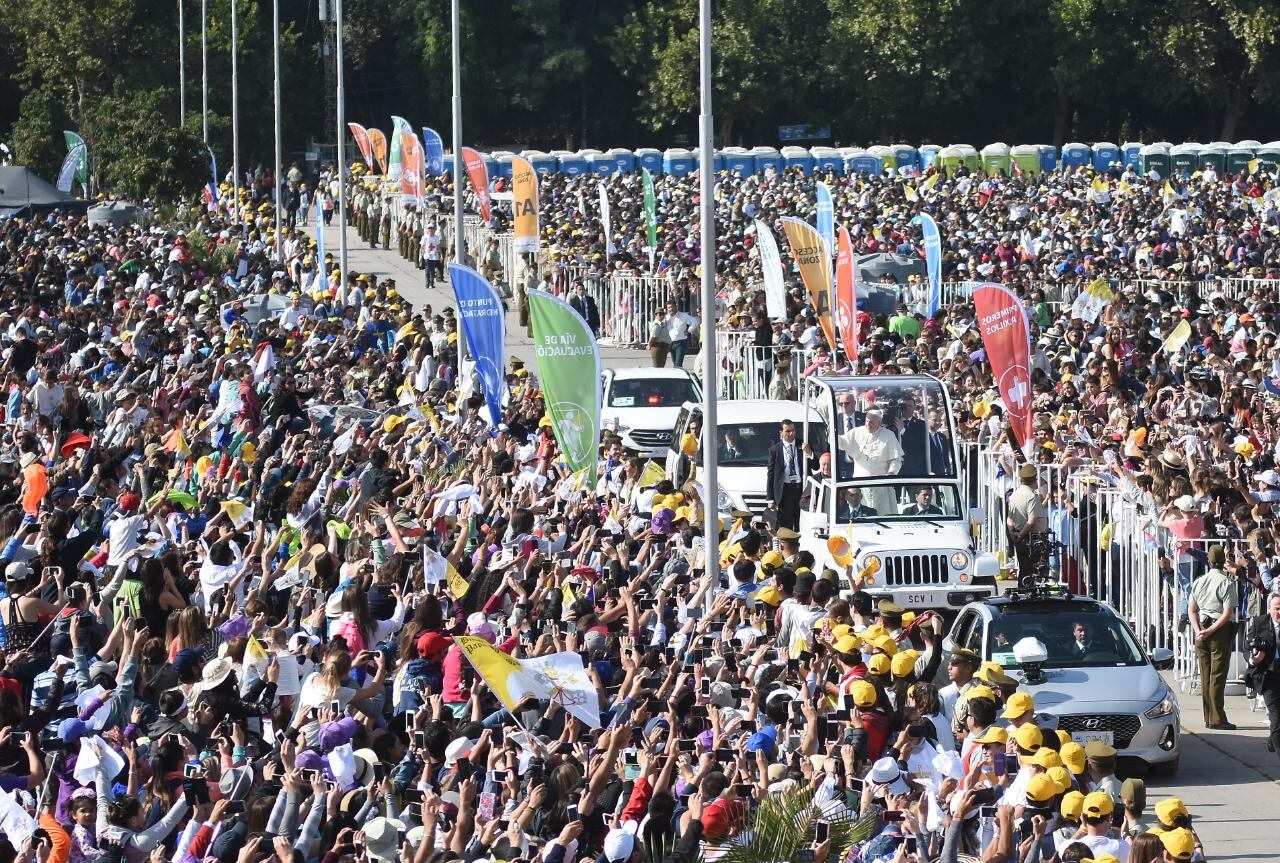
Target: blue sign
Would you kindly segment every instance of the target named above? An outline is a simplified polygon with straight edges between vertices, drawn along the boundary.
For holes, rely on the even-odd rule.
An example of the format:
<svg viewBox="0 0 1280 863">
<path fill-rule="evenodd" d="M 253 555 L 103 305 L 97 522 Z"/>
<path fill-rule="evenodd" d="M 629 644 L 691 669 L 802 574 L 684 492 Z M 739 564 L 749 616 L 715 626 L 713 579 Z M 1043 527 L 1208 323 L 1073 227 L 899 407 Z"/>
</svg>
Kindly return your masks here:
<svg viewBox="0 0 1280 863">
<path fill-rule="evenodd" d="M 779 126 L 779 140 L 784 141 L 817 140 L 830 140 L 832 135 L 830 126 L 818 127 L 807 124 Z"/>
<path fill-rule="evenodd" d="M 445 173 L 442 139 L 439 133 L 427 127 L 423 127 L 423 136 L 425 156 L 425 172 L 430 175 L 440 175 Z"/>
<path fill-rule="evenodd" d="M 505 349 L 505 318 L 501 299 L 487 280 L 474 270 L 457 264 L 449 264 L 449 279 L 454 289 L 458 314 L 481 384 L 492 428 L 496 429 L 502 418 L 502 403 L 505 393 L 505 382 L 503 372 Z"/>
</svg>

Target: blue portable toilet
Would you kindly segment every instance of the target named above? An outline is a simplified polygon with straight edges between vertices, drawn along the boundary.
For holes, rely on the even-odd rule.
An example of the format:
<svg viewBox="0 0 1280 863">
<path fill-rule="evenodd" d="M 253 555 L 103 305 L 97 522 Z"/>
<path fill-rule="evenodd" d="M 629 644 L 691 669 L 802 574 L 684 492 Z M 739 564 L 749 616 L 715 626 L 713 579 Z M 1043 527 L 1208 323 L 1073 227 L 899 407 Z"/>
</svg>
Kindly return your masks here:
<svg viewBox="0 0 1280 863">
<path fill-rule="evenodd" d="M 848 173 L 855 174 L 864 174 L 878 176 L 884 173 L 884 163 L 881 157 L 869 151 L 864 151 L 846 162 Z"/>
<path fill-rule="evenodd" d="M 1110 170 L 1112 162 L 1121 162 L 1120 148 L 1109 142 L 1096 142 L 1092 148 L 1092 161 L 1095 171 L 1105 172 Z"/>
<path fill-rule="evenodd" d="M 918 163 L 921 169 L 927 169 L 934 166 L 937 160 L 938 154 L 942 148 L 940 145 L 932 144 L 923 144 L 918 149 Z"/>
<path fill-rule="evenodd" d="M 627 149 L 623 148 L 611 148 L 604 154 L 608 157 L 613 160 L 616 172 L 630 173 L 635 171 L 636 167 L 636 159 L 634 153 Z"/>
<path fill-rule="evenodd" d="M 559 172 L 571 177 L 576 177 L 589 173 L 590 167 L 584 157 L 575 152 L 560 150 L 555 150 L 550 154 L 557 158 Z"/>
<path fill-rule="evenodd" d="M 534 150 L 525 150 L 520 155 L 528 161 L 533 168 L 536 174 L 541 175 L 555 174 L 558 169 L 558 162 L 556 158 L 542 151 Z"/>
<path fill-rule="evenodd" d="M 874 145 L 868 148 L 867 152 L 880 158 L 884 170 L 893 171 L 897 166 L 894 149 L 886 145 Z"/>
<path fill-rule="evenodd" d="M 583 157 L 587 163 L 589 171 L 593 174 L 606 176 L 614 172 L 616 168 L 616 164 L 614 160 L 602 153 L 587 153 Z"/>
<path fill-rule="evenodd" d="M 1125 167 L 1133 167 L 1135 171 L 1140 170 L 1141 158 L 1141 152 L 1143 145 L 1141 142 L 1125 142 L 1121 144 L 1121 158 Z"/>
<path fill-rule="evenodd" d="M 1071 170 L 1090 164 L 1092 156 L 1092 152 L 1090 148 L 1082 143 L 1072 142 L 1063 145 L 1061 159 L 1063 168 Z"/>
<path fill-rule="evenodd" d="M 717 173 L 724 169 L 724 158 L 720 150 L 713 153 L 713 162 L 712 171 Z M 700 170 L 701 166 L 700 149 L 693 149 L 689 151 L 693 159 L 694 171 Z"/>
<path fill-rule="evenodd" d="M 663 172 L 679 177 L 687 175 L 693 172 L 695 168 L 695 163 L 693 155 L 689 150 L 681 148 L 668 148 L 663 155 Z"/>
<path fill-rule="evenodd" d="M 830 147 L 814 147 L 809 151 L 814 158 L 814 171 L 832 171 L 838 174 L 844 173 L 845 163 L 839 151 Z"/>
<path fill-rule="evenodd" d="M 806 176 L 812 175 L 814 166 L 814 160 L 810 152 L 807 148 L 795 146 L 787 146 L 782 148 L 780 152 L 787 168 L 800 168 Z"/>
<path fill-rule="evenodd" d="M 454 162 L 454 157 L 452 151 L 443 151 L 443 160 L 444 168 L 443 172 L 445 176 L 452 177 Z"/>
<path fill-rule="evenodd" d="M 890 147 L 893 154 L 895 167 L 899 169 L 906 168 L 914 168 L 919 167 L 919 154 L 915 147 L 908 144 L 895 144 Z"/>
<path fill-rule="evenodd" d="M 726 147 L 720 151 L 724 164 L 724 169 L 732 175 L 739 174 L 743 177 L 749 177 L 755 173 L 754 160 L 749 151 L 742 147 Z"/>
<path fill-rule="evenodd" d="M 1056 171 L 1058 164 L 1058 151 L 1053 145 L 1039 145 L 1039 150 L 1041 171 L 1046 173 Z"/>
<path fill-rule="evenodd" d="M 853 173 L 853 160 L 866 153 L 865 149 L 858 147 L 842 147 L 837 150 L 843 162 L 845 174 L 849 174 Z"/>
<path fill-rule="evenodd" d="M 509 179 L 512 175 L 512 161 L 514 154 L 507 151 L 496 151 L 491 154 L 496 160 L 497 164 L 496 174 L 490 176 L 505 178 Z"/>
<path fill-rule="evenodd" d="M 487 172 L 491 180 L 498 176 L 499 165 L 497 160 L 491 153 L 482 153 L 481 156 L 486 166 Z"/>
<path fill-rule="evenodd" d="M 752 147 L 751 154 L 754 159 L 756 173 L 766 172 L 771 166 L 776 172 L 781 172 L 785 167 L 785 161 L 777 149 L 765 146 Z"/>
<path fill-rule="evenodd" d="M 659 174 L 663 171 L 663 156 L 662 152 L 654 148 L 639 148 L 634 151 L 637 169 L 645 169 L 655 176 Z"/>
</svg>

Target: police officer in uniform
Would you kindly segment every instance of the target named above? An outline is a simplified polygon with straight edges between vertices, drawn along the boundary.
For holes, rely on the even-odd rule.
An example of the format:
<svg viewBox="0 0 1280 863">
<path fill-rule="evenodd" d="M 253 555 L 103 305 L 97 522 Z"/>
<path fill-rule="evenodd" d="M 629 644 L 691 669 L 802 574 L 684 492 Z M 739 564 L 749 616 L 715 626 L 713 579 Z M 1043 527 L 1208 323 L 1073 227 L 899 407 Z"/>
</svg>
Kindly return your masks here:
<svg viewBox="0 0 1280 863">
<path fill-rule="evenodd" d="M 1194 635 L 1201 680 L 1202 705 L 1206 727 L 1217 730 L 1235 730 L 1236 726 L 1228 721 L 1224 709 L 1226 683 L 1234 634 L 1234 612 L 1238 603 L 1238 588 L 1235 578 L 1224 571 L 1225 551 L 1220 542 L 1209 549 L 1208 556 L 1210 569 L 1193 583 L 1188 613 Z"/>
<path fill-rule="evenodd" d="M 1040 561 L 1033 559 L 1032 548 L 1047 549 L 1047 545 L 1040 541 L 1047 538 L 1049 526 L 1046 507 L 1037 487 L 1037 472 L 1034 466 L 1025 463 L 1018 470 L 1020 484 L 1012 493 L 1007 502 L 1006 523 L 1009 539 L 1015 551 L 1020 575 L 1024 577 L 1034 574 L 1035 565 Z"/>
</svg>

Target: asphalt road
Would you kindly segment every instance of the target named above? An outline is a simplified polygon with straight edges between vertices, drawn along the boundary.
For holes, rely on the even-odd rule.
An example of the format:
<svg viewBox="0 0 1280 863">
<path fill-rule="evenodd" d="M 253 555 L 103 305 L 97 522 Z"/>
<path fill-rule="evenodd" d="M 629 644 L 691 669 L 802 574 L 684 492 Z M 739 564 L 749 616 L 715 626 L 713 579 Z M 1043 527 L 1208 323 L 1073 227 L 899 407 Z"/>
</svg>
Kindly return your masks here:
<svg viewBox="0 0 1280 863">
<path fill-rule="evenodd" d="M 1172 778 L 1146 777 L 1149 808 L 1165 797 L 1180 797 L 1194 815 L 1195 825 L 1211 862 L 1226 861 L 1277 861 L 1280 841 L 1280 755 L 1266 752 L 1266 714 L 1252 711 L 1243 696 L 1228 697 L 1228 715 L 1239 728 L 1236 732 L 1209 731 L 1203 726 L 1199 693 L 1180 694 L 1183 725 L 1180 772 Z M 371 250 L 352 229 L 348 229 L 348 256 L 352 271 L 395 279 L 398 291 L 417 308 L 429 303 L 436 310 L 455 305 L 451 288 L 444 282 L 428 292 L 422 272 L 400 257 L 395 250 Z M 514 313 L 507 314 L 508 353 L 534 363 L 532 341 Z M 649 365 L 646 351 L 602 346 L 602 366 L 617 368 Z M 336 225 L 325 230 L 325 248 L 336 252 L 339 244 Z M 1170 678 L 1171 687 L 1179 693 L 1179 686 Z"/>
</svg>

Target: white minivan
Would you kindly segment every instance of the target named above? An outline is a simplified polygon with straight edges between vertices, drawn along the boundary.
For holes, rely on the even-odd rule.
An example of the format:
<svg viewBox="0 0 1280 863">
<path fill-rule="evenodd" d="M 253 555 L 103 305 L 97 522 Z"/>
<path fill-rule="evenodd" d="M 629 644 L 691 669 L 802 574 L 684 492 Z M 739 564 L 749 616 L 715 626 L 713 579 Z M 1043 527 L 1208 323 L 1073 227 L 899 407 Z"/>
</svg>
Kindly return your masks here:
<svg viewBox="0 0 1280 863">
<path fill-rule="evenodd" d="M 794 421 L 799 429 L 804 429 L 805 408 L 800 402 L 783 400 L 733 400 L 718 402 L 715 437 L 718 455 L 718 481 L 721 499 L 717 506 L 723 513 L 735 509 L 761 514 L 765 511 L 767 499 L 766 483 L 769 449 L 779 439 L 782 420 Z M 681 408 L 675 423 L 672 440 L 666 455 L 666 474 L 679 486 L 689 477 L 691 460 L 681 452 L 681 443 L 693 420 L 701 418 L 702 408 L 699 403 L 687 402 Z M 825 440 L 825 424 L 817 411 L 810 408 L 808 412 L 811 440 Z"/>
</svg>

